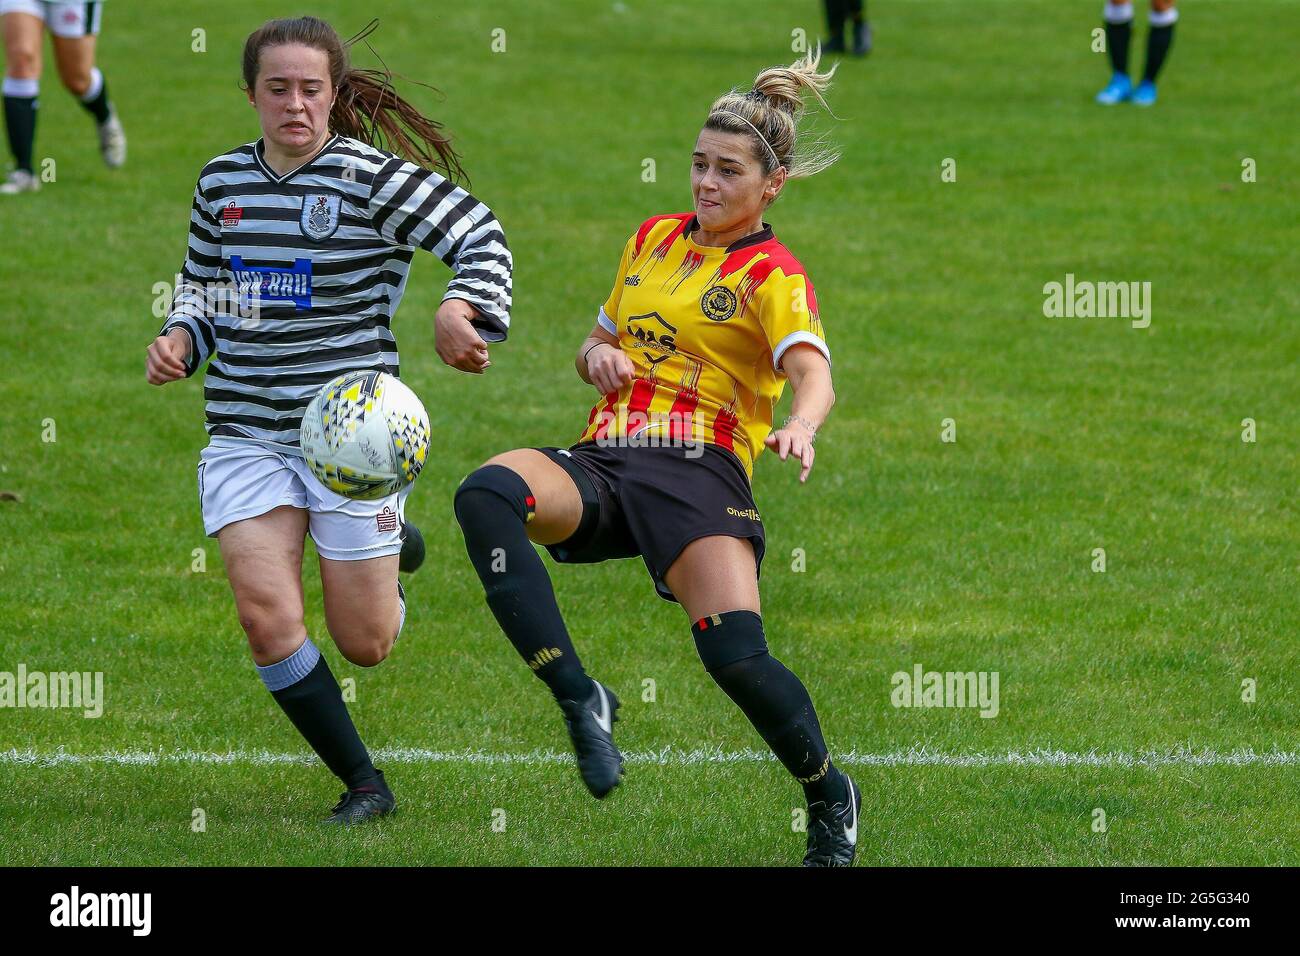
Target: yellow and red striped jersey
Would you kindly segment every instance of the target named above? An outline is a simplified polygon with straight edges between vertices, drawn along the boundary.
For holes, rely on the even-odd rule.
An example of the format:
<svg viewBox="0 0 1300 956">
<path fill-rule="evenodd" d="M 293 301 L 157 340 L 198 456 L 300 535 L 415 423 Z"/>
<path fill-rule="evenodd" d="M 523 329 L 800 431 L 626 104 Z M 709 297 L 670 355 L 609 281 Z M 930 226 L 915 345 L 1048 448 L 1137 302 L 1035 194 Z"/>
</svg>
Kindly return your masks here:
<svg viewBox="0 0 1300 956">
<path fill-rule="evenodd" d="M 619 391 L 606 394 L 593 408 L 579 442 L 600 442 L 631 438 L 651 442 L 669 437 L 717 445 L 735 452 L 749 475 L 772 425 L 773 410 L 786 384 L 780 363 L 788 347 L 807 342 L 829 356 L 812 283 L 804 269 L 768 227 L 725 248 L 697 245 L 690 236 L 696 225 L 692 212 L 653 217 L 641 226 L 625 245 L 615 284 L 598 317 L 599 325 L 616 336 L 635 367 L 633 381 Z"/>
</svg>

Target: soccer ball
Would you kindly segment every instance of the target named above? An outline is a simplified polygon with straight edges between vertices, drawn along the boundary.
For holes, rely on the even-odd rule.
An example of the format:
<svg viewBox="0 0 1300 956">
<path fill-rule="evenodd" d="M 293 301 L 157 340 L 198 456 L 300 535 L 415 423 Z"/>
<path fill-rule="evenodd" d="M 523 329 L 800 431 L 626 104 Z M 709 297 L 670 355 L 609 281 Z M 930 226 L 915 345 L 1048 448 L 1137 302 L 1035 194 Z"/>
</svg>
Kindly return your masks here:
<svg viewBox="0 0 1300 956">
<path fill-rule="evenodd" d="M 415 482 L 426 460 L 431 432 L 425 408 L 412 390 L 390 374 L 373 370 L 359 370 L 345 373 L 322 386 L 307 407 L 300 429 L 300 448 L 313 474 L 331 491 L 356 500 L 378 500 L 400 491 Z"/>
</svg>

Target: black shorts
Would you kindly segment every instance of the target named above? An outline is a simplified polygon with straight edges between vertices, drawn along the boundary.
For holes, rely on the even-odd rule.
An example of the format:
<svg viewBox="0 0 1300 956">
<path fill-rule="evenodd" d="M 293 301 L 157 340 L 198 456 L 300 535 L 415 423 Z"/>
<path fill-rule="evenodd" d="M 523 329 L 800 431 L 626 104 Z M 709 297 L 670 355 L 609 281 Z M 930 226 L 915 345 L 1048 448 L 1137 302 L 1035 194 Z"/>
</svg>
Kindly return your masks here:
<svg viewBox="0 0 1300 956">
<path fill-rule="evenodd" d="M 704 536 L 721 535 L 749 539 L 754 547 L 756 568 L 760 570 L 765 548 L 765 535 L 744 467 L 732 452 L 714 445 L 698 445 L 693 448 L 644 446 L 602 446 L 588 441 L 565 450 L 547 446 L 537 449 L 565 468 L 576 484 L 583 500 L 583 514 L 576 532 L 563 542 L 546 546 L 553 558 L 560 563 L 592 563 L 641 555 L 661 597 L 676 601 L 663 579 L 665 573 L 689 543 Z"/>
</svg>

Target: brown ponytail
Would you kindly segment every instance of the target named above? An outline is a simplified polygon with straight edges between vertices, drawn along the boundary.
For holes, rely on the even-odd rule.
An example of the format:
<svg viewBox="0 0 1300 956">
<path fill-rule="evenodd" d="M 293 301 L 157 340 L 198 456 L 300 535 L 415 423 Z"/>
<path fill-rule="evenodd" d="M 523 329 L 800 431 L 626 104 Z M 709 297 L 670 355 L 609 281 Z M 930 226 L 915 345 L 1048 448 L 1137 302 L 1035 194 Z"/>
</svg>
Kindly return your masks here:
<svg viewBox="0 0 1300 956">
<path fill-rule="evenodd" d="M 452 181 L 468 182 L 468 178 L 452 145 L 441 124 L 425 116 L 415 107 L 395 92 L 390 71 L 353 69 L 350 65 L 348 51 L 351 46 L 366 39 L 378 26 L 377 19 L 345 43 L 330 24 L 314 16 L 270 20 L 248 37 L 243 50 L 242 70 L 245 87 L 251 91 L 255 86 L 262 51 L 268 47 L 290 44 L 302 45 L 324 52 L 328 57 L 330 77 L 336 96 L 330 115 L 330 126 L 337 133 L 395 153 L 429 168 L 442 170 Z"/>
</svg>

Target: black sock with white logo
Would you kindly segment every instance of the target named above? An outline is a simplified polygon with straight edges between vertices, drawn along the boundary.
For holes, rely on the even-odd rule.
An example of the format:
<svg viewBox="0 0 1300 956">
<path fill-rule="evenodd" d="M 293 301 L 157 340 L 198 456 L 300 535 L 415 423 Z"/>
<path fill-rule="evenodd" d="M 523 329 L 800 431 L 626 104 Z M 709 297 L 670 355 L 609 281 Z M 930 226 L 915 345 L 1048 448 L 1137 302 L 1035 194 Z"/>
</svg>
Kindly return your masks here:
<svg viewBox="0 0 1300 956">
<path fill-rule="evenodd" d="M 387 792 L 387 786 L 377 772 L 349 714 L 338 684 L 324 658 L 309 638 L 294 654 L 279 663 L 257 667 L 260 676 L 276 701 L 322 761 L 350 789 L 373 789 L 380 792 Z"/>
<path fill-rule="evenodd" d="M 697 649 L 710 675 L 743 712 L 788 771 L 802 784 L 808 802 L 822 801 L 830 805 L 847 799 L 847 786 L 843 774 L 832 764 L 809 693 L 799 679 L 768 652 L 761 616 L 752 611 L 738 609 L 698 620 L 692 627 Z"/>
<path fill-rule="evenodd" d="M 33 159 L 34 139 L 37 117 L 38 80 L 23 80 L 5 77 L 3 81 L 3 97 L 5 124 L 9 142 L 17 168 L 30 173 L 34 172 Z"/>
<path fill-rule="evenodd" d="M 558 609 L 550 578 L 524 527 L 533 514 L 535 502 L 525 480 L 505 466 L 488 465 L 471 474 L 457 490 L 454 501 L 455 514 L 463 530 L 467 552 L 485 588 L 487 602 L 507 638 L 538 677 L 548 686 L 557 700 L 586 700 L 592 692 L 592 680 L 586 675 Z"/>
</svg>

